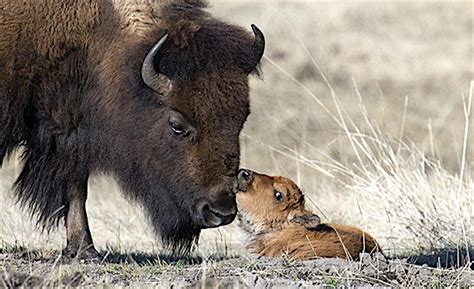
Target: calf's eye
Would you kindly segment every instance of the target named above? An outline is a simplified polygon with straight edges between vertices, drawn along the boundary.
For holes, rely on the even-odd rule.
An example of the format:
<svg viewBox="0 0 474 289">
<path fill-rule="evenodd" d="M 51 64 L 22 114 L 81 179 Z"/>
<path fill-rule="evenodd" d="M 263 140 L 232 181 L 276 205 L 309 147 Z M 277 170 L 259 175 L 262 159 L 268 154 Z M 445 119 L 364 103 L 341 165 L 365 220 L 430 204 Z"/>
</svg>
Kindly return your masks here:
<svg viewBox="0 0 474 289">
<path fill-rule="evenodd" d="M 277 202 L 281 202 L 283 199 L 283 195 L 280 191 L 276 190 L 274 190 L 274 197 Z"/>
</svg>

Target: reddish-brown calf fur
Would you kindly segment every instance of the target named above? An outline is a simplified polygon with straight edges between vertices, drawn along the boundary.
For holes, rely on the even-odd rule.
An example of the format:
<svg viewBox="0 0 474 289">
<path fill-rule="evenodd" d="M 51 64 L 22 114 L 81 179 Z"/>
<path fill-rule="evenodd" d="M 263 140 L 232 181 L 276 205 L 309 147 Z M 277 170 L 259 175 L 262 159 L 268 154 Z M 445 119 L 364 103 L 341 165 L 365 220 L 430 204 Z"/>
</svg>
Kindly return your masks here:
<svg viewBox="0 0 474 289">
<path fill-rule="evenodd" d="M 336 224 L 321 224 L 318 216 L 305 209 L 304 195 L 295 183 L 288 178 L 270 176 L 250 172 L 251 178 L 245 180 L 239 175 L 239 186 L 237 196 L 239 211 L 238 217 L 242 228 L 250 234 L 250 241 L 247 248 L 251 253 L 261 256 L 274 257 L 287 257 L 291 259 L 304 260 L 326 257 L 335 257 L 353 260 L 357 260 L 360 253 L 380 251 L 379 245 L 371 236 L 362 230 L 351 226 Z M 280 194 L 281 199 L 277 200 L 276 194 Z"/>
</svg>

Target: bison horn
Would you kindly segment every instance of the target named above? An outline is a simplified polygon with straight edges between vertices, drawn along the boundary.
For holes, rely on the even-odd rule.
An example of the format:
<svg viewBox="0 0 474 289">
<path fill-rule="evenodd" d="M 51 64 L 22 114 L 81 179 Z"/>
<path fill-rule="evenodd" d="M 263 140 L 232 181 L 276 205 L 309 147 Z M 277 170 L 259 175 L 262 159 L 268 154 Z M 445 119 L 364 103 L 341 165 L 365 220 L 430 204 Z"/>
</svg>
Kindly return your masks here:
<svg viewBox="0 0 474 289">
<path fill-rule="evenodd" d="M 255 56 L 253 65 L 252 70 L 260 63 L 262 57 L 263 57 L 265 46 L 265 40 L 264 35 L 262 32 L 256 25 L 252 24 L 251 27 L 255 35 L 255 40 L 252 47 L 255 53 Z"/>
<path fill-rule="evenodd" d="M 156 71 L 154 67 L 154 59 L 160 49 L 167 39 L 168 34 L 166 34 L 151 48 L 143 62 L 142 66 L 141 71 L 142 78 L 145 84 L 154 90 L 158 92 L 162 93 L 163 84 L 164 78 L 166 78 L 167 83 L 170 80 L 165 77 Z"/>
</svg>

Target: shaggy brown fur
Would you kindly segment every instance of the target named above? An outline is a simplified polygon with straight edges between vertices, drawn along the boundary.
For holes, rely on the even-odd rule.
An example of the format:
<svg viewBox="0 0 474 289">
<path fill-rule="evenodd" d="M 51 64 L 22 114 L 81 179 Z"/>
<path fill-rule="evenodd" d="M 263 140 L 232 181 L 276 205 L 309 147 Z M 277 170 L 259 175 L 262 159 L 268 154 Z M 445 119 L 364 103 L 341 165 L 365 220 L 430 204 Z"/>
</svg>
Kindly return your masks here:
<svg viewBox="0 0 474 289">
<path fill-rule="evenodd" d="M 95 171 L 107 172 L 117 178 L 129 198 L 138 201 L 148 212 L 153 225 L 164 241 L 179 252 L 187 252 L 202 228 L 224 225 L 233 221 L 236 211 L 235 197 L 232 190 L 239 162 L 239 134 L 249 113 L 248 74 L 255 72 L 263 50 L 255 49 L 256 37 L 242 28 L 227 24 L 214 18 L 204 10 L 206 2 L 198 0 L 129 1 L 121 0 L 42 0 L 32 1 L 0 0 L 0 165 L 14 149 L 23 146 L 24 167 L 15 185 L 18 201 L 38 218 L 38 224 L 49 230 L 65 217 L 68 243 L 66 252 L 74 255 L 81 247 L 86 249 L 86 255 L 95 255 L 85 210 L 88 177 Z M 168 37 L 151 64 L 161 82 L 154 88 L 146 86 L 141 74 L 141 67 L 148 52 L 167 33 Z"/>
<path fill-rule="evenodd" d="M 304 196 L 296 184 L 288 178 L 268 176 L 242 169 L 238 176 L 237 202 L 239 210 L 238 217 L 240 221 L 240 225 L 250 236 L 250 241 L 247 248 L 252 253 L 260 256 L 275 257 L 285 256 L 292 259 L 304 260 L 325 257 L 334 257 L 357 260 L 360 253 L 380 251 L 378 244 L 370 235 L 355 227 L 337 224 L 320 224 L 320 219 L 305 208 Z"/>
</svg>

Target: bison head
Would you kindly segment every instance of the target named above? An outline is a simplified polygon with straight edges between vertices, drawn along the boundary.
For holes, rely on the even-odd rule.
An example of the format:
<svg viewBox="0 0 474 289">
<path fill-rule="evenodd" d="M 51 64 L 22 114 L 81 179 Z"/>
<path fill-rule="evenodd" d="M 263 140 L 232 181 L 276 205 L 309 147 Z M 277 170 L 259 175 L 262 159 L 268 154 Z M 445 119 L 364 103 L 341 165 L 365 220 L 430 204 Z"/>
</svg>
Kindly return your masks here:
<svg viewBox="0 0 474 289">
<path fill-rule="evenodd" d="M 264 36 L 256 26 L 252 26 L 254 35 L 238 27 L 210 19 L 193 26 L 192 34 L 176 25 L 171 28 L 156 31 L 146 38 L 159 40 L 147 44 L 141 43 L 125 57 L 130 60 L 122 67 L 126 72 L 125 85 L 117 90 L 126 90 L 123 103 L 114 102 L 108 109 L 117 113 L 108 120 L 120 134 L 114 150 L 113 165 L 120 164 L 120 169 L 114 169 L 129 195 L 139 201 L 148 212 L 152 223 L 164 241 L 180 253 L 188 249 L 197 238 L 201 229 L 215 227 L 228 224 L 234 220 L 237 211 L 233 188 L 239 165 L 239 134 L 250 112 L 248 76 L 256 71 L 264 51 Z M 138 68 L 137 51 L 144 51 Z M 128 100 L 133 93 L 133 103 Z M 118 121 L 116 114 L 123 116 Z"/>
</svg>

